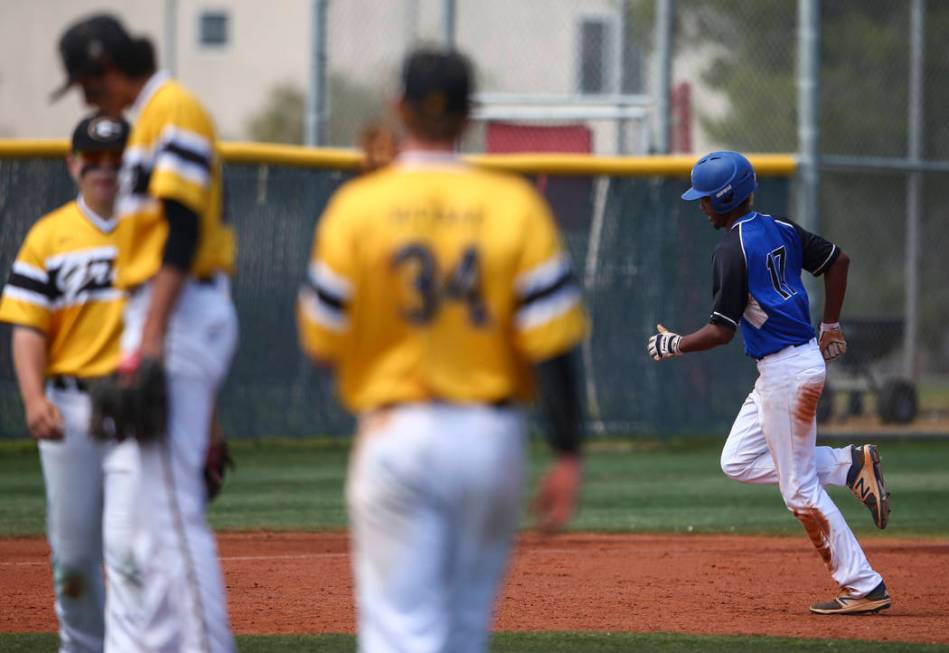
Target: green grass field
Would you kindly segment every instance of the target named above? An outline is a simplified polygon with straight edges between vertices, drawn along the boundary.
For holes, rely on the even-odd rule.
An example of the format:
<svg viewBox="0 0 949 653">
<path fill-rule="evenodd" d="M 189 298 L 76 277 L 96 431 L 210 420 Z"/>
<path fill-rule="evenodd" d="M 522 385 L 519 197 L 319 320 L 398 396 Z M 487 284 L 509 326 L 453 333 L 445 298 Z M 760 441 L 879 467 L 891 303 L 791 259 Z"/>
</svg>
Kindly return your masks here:
<svg viewBox="0 0 949 653">
<path fill-rule="evenodd" d="M 800 535 L 800 526 L 784 508 L 776 488 L 738 484 L 723 476 L 718 465 L 720 442 L 640 443 L 620 442 L 594 442 L 588 452 L 581 509 L 571 528 L 577 531 L 683 533 L 687 532 Z M 228 479 L 224 494 L 213 506 L 209 517 L 216 530 L 338 530 L 346 527 L 343 491 L 347 447 L 304 439 L 300 441 L 237 441 L 232 445 L 238 468 Z M 880 445 L 891 497 L 894 514 L 885 536 L 943 537 L 949 534 L 949 476 L 945 461 L 949 459 L 949 441 L 895 442 Z M 0 447 L 0 536 L 36 535 L 44 532 L 44 495 L 37 453 L 29 443 L 3 443 Z M 873 527 L 865 508 L 855 502 L 845 488 L 832 488 L 830 492 L 859 536 L 874 537 L 884 534 Z M 548 460 L 539 445 L 532 459 L 532 475 L 535 480 Z"/>
<path fill-rule="evenodd" d="M 721 441 L 690 441 L 665 444 L 602 440 L 589 446 L 581 510 L 571 528 L 577 531 L 670 533 L 686 532 L 800 535 L 800 526 L 785 509 L 775 487 L 746 486 L 727 480 L 718 467 Z M 238 468 L 229 478 L 223 495 L 210 511 L 212 524 L 218 530 L 338 530 L 346 527 L 342 492 L 348 449 L 342 445 L 313 440 L 236 441 L 232 445 Z M 655 633 L 498 633 L 491 651 L 531 652 L 588 651 L 608 653 L 634 649 L 654 651 L 924 651 L 949 650 L 944 646 L 749 637 L 710 637 Z M 895 511 L 885 536 L 936 538 L 949 536 L 949 473 L 944 462 L 949 459 L 949 441 L 884 442 L 880 449 Z M 0 536 L 40 535 L 45 531 L 43 486 L 36 450 L 30 442 L 0 442 Z M 353 651 L 354 639 L 346 634 L 290 637 L 260 636 L 240 638 L 240 651 Z M 831 493 L 860 537 L 880 537 L 864 507 L 856 503 L 845 489 L 834 488 Z M 0 635 L 0 651 L 55 651 L 55 635 Z M 535 482 L 548 459 L 543 447 L 536 446 L 530 469 Z"/>
<path fill-rule="evenodd" d="M 627 653 L 631 651 L 643 651 L 651 653 L 882 653 L 934 653 L 947 651 L 946 646 L 897 643 L 857 642 L 846 640 L 797 639 L 753 636 L 740 637 L 698 636 L 668 633 L 495 633 L 492 638 L 491 653 Z M 322 653 L 352 653 L 355 649 L 355 636 L 330 634 L 314 636 L 242 636 L 237 638 L 239 651 L 243 653 L 297 653 L 318 651 Z M 55 651 L 58 640 L 54 634 L 0 634 L 0 649 L 6 653 L 36 653 L 46 651 Z"/>
</svg>

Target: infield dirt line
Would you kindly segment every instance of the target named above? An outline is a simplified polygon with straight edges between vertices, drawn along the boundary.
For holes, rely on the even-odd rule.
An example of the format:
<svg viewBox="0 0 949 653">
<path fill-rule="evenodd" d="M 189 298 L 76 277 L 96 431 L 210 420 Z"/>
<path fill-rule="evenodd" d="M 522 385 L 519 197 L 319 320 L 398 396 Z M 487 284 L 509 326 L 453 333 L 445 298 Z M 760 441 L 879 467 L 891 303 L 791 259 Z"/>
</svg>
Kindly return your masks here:
<svg viewBox="0 0 949 653">
<path fill-rule="evenodd" d="M 505 631 L 591 631 L 750 635 L 949 644 L 949 596 L 940 580 L 949 577 L 949 543 L 937 540 L 867 538 L 864 543 L 869 560 L 884 575 L 895 602 L 892 609 L 878 616 L 844 618 L 812 616 L 806 606 L 833 596 L 837 589 L 807 538 L 709 535 L 629 535 L 572 533 L 551 537 L 521 534 L 499 601 L 494 628 Z M 318 533 L 218 533 L 232 624 L 238 634 L 352 633 L 355 627 L 348 535 L 344 532 Z M 44 538 L 0 539 L 4 581 L 0 588 L 0 632 L 52 632 L 56 630 L 48 546 Z"/>
<path fill-rule="evenodd" d="M 333 553 L 294 554 L 278 555 L 262 555 L 220 556 L 219 558 L 222 562 L 243 561 L 301 560 L 306 559 L 339 558 L 349 558 L 349 552 Z M 15 567 L 48 566 L 50 562 L 46 559 L 34 561 L 0 561 L 0 567 Z M 571 553 L 572 549 L 546 549 L 535 553 L 539 555 L 561 555 Z"/>
</svg>

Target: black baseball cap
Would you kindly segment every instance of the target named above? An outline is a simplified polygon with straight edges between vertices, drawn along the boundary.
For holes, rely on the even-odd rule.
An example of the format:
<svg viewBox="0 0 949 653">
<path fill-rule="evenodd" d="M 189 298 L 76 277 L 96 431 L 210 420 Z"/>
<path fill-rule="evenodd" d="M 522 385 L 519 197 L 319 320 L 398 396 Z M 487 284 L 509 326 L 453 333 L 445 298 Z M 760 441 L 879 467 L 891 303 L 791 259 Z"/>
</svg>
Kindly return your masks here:
<svg viewBox="0 0 949 653">
<path fill-rule="evenodd" d="M 123 119 L 117 119 L 98 113 L 84 118 L 75 128 L 72 135 L 72 152 L 123 151 L 126 145 L 130 130 L 129 124 Z"/>
<path fill-rule="evenodd" d="M 466 114 L 472 106 L 473 83 L 471 67 L 467 58 L 459 52 L 450 50 L 422 49 L 413 52 L 405 60 L 402 73 L 403 99 L 409 104 L 418 108 L 424 113 L 432 115 Z"/>
<path fill-rule="evenodd" d="M 129 52 L 133 46 L 133 40 L 120 21 L 110 14 L 96 14 L 80 20 L 66 29 L 59 41 L 59 53 L 67 75 L 66 81 L 51 96 L 52 101 L 59 99 L 82 77 L 102 75 L 105 71 L 105 65 L 123 53 Z"/>
</svg>

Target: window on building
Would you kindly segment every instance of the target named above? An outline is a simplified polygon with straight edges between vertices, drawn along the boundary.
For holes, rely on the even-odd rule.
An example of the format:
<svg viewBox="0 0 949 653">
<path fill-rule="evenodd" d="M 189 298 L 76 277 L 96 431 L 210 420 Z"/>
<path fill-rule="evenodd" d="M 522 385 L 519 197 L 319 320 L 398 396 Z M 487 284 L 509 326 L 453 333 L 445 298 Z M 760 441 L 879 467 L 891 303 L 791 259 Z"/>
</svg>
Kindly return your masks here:
<svg viewBox="0 0 949 653">
<path fill-rule="evenodd" d="M 611 79 L 610 68 L 612 64 L 611 49 L 611 38 L 610 22 L 605 18 L 585 18 L 580 21 L 579 30 L 579 54 L 578 89 L 581 94 L 603 94 L 609 92 Z"/>
<path fill-rule="evenodd" d="M 228 44 L 229 37 L 229 16 L 227 12 L 223 11 L 205 11 L 200 14 L 199 29 L 199 37 L 201 45 L 207 47 L 220 47 Z"/>
</svg>

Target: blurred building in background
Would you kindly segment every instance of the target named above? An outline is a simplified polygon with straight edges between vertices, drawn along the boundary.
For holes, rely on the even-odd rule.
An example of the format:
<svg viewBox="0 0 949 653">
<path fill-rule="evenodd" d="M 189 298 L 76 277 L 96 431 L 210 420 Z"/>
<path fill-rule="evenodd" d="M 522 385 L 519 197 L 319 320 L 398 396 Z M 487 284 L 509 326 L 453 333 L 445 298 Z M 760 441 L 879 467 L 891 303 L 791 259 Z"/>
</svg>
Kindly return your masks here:
<svg viewBox="0 0 949 653">
<path fill-rule="evenodd" d="M 52 106 L 47 96 L 62 74 L 56 54 L 56 41 L 63 28 L 78 17 L 100 10 L 118 14 L 131 30 L 152 37 L 163 64 L 207 102 L 225 138 L 252 139 L 257 131 L 284 141 L 302 140 L 301 126 L 285 124 L 305 102 L 313 50 L 314 4 L 313 0 L 282 0 L 276 3 L 247 0 L 42 0 L 0 4 L 0 135 L 20 137 L 63 137 L 82 108 L 77 93 Z M 620 4 L 609 0 L 483 0 L 458 3 L 454 24 L 457 45 L 471 54 L 477 65 L 482 91 L 489 93 L 542 94 L 561 96 L 633 93 L 642 89 L 643 62 L 637 47 L 625 47 L 626 61 L 622 61 Z M 415 44 L 443 42 L 444 23 L 441 0 L 348 0 L 327 2 L 325 33 L 328 70 L 326 143 L 350 145 L 359 123 L 384 111 L 385 102 L 393 87 L 402 55 Z"/>
</svg>

